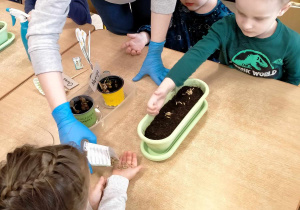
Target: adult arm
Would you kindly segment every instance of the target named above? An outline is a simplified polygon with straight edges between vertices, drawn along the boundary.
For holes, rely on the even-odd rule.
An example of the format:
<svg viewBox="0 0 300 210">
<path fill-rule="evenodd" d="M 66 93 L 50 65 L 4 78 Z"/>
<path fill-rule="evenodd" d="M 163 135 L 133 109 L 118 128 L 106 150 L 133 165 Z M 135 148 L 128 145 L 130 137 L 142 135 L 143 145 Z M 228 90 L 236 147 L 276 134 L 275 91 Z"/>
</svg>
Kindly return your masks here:
<svg viewBox="0 0 300 210">
<path fill-rule="evenodd" d="M 176 4 L 176 0 L 151 0 L 151 40 L 154 42 L 161 42 L 165 41 L 172 14 L 174 12 Z"/>
<path fill-rule="evenodd" d="M 46 96 L 48 102 L 52 110 L 59 105 L 66 102 L 66 96 L 64 90 L 62 79 L 62 68 L 58 42 L 59 35 L 62 31 L 68 12 L 68 7 L 71 0 L 56 0 L 50 1 L 44 0 L 40 0 L 36 2 L 35 10 L 31 11 L 31 21 L 29 22 L 29 26 L 27 34 L 28 42 L 28 50 L 35 73 L 39 79 Z"/>
<path fill-rule="evenodd" d="M 162 62 L 161 55 L 165 41 L 171 17 L 175 9 L 176 4 L 176 0 L 151 0 L 151 40 L 149 46 L 148 52 L 144 62 L 139 72 L 133 79 L 133 81 L 138 81 L 146 75 L 149 75 L 154 82 L 158 85 L 162 82 L 166 75 L 169 70 L 165 68 Z"/>
<path fill-rule="evenodd" d="M 86 139 L 93 143 L 96 143 L 96 136 L 85 126 L 74 118 L 66 98 L 62 80 L 62 66 L 58 43 L 59 35 L 62 31 L 69 9 L 70 0 L 38 0 L 35 6 L 35 10 L 32 11 L 27 34 L 28 42 L 28 50 L 35 73 L 40 80 L 41 85 L 46 95 L 46 97 L 51 108 L 53 110 L 52 114 L 57 124 L 59 132 L 60 142 L 64 144 L 71 144 L 80 147 L 82 139 Z"/>
<path fill-rule="evenodd" d="M 92 20 L 91 19 L 90 12 L 87 0 L 71 0 L 70 6 L 70 10 L 68 15 L 73 21 L 79 25 L 82 25 L 87 23 L 91 24 Z"/>
</svg>

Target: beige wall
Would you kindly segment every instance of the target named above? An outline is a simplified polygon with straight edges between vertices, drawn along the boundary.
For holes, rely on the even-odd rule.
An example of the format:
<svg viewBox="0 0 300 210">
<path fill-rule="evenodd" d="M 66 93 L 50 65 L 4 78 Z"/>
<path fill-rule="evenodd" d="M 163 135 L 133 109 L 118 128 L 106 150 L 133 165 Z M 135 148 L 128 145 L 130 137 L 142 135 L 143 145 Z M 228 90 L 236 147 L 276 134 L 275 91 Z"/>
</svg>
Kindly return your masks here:
<svg viewBox="0 0 300 210">
<path fill-rule="evenodd" d="M 285 25 L 296 31 L 300 34 L 300 8 L 290 8 L 283 16 L 279 18 Z"/>
<path fill-rule="evenodd" d="M 279 18 L 285 25 L 296 31 L 300 34 L 300 8 L 290 8 L 283 16 Z M 235 3 L 222 0 L 223 3 L 233 12 L 235 12 Z M 294 2 L 300 2 L 300 0 L 294 0 Z"/>
</svg>

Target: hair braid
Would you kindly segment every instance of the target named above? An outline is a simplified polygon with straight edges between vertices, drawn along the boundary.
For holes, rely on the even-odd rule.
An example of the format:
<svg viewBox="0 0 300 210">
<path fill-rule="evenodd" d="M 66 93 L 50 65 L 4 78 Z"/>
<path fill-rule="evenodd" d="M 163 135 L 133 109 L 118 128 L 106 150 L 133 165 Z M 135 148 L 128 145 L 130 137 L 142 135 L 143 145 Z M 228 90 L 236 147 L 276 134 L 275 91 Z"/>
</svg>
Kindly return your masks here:
<svg viewBox="0 0 300 210">
<path fill-rule="evenodd" d="M 65 210 L 69 210 L 82 209 L 86 201 L 88 183 L 88 179 L 82 171 L 87 171 L 86 158 L 76 149 L 67 145 L 60 145 L 37 148 L 26 145 L 22 147 L 15 149 L 15 151 L 7 154 L 7 161 L 0 169 L 0 209 L 20 210 L 24 209 Z"/>
</svg>

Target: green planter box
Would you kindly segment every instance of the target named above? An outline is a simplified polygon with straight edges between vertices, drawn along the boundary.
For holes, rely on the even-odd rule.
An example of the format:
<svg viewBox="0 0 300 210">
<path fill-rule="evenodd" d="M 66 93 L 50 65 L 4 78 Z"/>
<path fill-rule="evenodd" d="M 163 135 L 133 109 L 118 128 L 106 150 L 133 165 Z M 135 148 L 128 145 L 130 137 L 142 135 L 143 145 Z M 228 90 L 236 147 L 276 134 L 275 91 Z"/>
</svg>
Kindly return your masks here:
<svg viewBox="0 0 300 210">
<path fill-rule="evenodd" d="M 174 144 L 177 150 L 178 145 L 178 140 L 180 140 L 180 144 L 189 132 L 193 126 L 197 123 L 206 111 L 207 109 L 207 103 L 205 99 L 209 93 L 209 88 L 206 83 L 198 79 L 188 79 L 184 84 L 184 86 L 200 87 L 204 94 L 189 112 L 183 119 L 170 136 L 160 140 L 153 140 L 148 138 L 144 136 L 146 128 L 150 125 L 154 118 L 153 116 L 147 115 L 141 120 L 138 126 L 137 130 L 138 134 L 142 141 L 141 148 L 144 155 L 150 160 L 149 155 L 144 153 L 152 154 L 158 156 L 160 153 L 161 155 L 165 153 L 170 152 L 174 153 Z M 183 86 L 177 87 L 171 92 L 167 96 L 165 103 L 174 97 L 179 90 Z M 160 159 L 156 157 L 155 161 L 159 161 Z M 182 135 L 184 137 L 182 140 Z"/>
</svg>

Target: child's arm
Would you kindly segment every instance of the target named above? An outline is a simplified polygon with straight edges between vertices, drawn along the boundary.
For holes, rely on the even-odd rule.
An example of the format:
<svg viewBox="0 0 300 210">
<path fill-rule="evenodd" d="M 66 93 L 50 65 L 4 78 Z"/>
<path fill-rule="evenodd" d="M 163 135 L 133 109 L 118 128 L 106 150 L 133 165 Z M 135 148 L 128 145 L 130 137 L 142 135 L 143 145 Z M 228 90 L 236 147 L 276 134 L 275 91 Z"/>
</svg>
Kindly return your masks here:
<svg viewBox="0 0 300 210">
<path fill-rule="evenodd" d="M 212 54 L 218 49 L 220 48 L 221 42 L 220 34 L 222 34 L 218 31 L 214 30 L 214 26 L 219 26 L 218 22 L 214 24 L 213 24 L 212 28 L 206 36 L 201 40 L 196 43 L 191 49 L 187 51 L 183 57 L 177 62 L 166 76 L 173 80 L 176 86 L 182 86 L 186 79 L 187 79 L 192 75 L 203 62 L 207 60 L 208 57 Z"/>
<path fill-rule="evenodd" d="M 82 139 L 88 139 L 91 143 L 95 143 L 97 140 L 95 135 L 85 126 L 77 120 L 75 119 L 67 102 L 62 80 L 62 71 L 61 56 L 59 50 L 58 40 L 64 26 L 69 6 L 70 0 L 38 0 L 35 6 L 35 10 L 31 10 L 31 20 L 30 20 L 27 34 L 28 42 L 28 50 L 35 73 L 39 79 L 49 104 L 53 111 L 52 113 L 59 129 L 59 134 L 61 143 L 68 144 L 74 142 L 80 147 Z"/>
<path fill-rule="evenodd" d="M 125 152 L 121 156 L 119 161 L 119 165 L 113 170 L 112 176 L 108 178 L 106 187 L 104 191 L 104 194 L 99 206 L 98 210 L 125 210 L 127 197 L 127 190 L 129 182 L 134 176 L 138 173 L 142 166 L 137 164 L 137 157 L 135 153 L 129 151 Z"/>
<path fill-rule="evenodd" d="M 106 179 L 102 176 L 101 176 L 97 184 L 93 187 L 95 188 L 90 189 L 89 194 L 89 198 L 87 208 L 86 210 L 97 210 L 99 206 L 100 201 L 106 184 Z"/>
<path fill-rule="evenodd" d="M 221 24 L 216 23 L 212 28 L 208 34 L 201 40 L 180 59 L 170 71 L 166 76 L 166 77 L 156 91 L 152 95 L 147 105 L 147 110 L 148 114 L 153 115 L 157 115 L 163 105 L 165 99 L 168 93 L 176 86 L 181 86 L 188 77 L 217 49 L 218 49 L 221 43 L 221 40 L 219 35 L 220 33 L 218 28 Z"/>
<path fill-rule="evenodd" d="M 290 40 L 292 40 L 289 47 L 287 47 L 288 50 L 286 54 L 287 54 L 287 56 L 284 60 L 284 64 L 286 71 L 283 76 L 283 78 L 282 80 L 291 84 L 298 85 L 300 84 L 300 57 L 299 59 L 300 51 L 300 36 L 299 34 L 295 32 L 294 35 L 294 37 L 290 37 Z"/>
<path fill-rule="evenodd" d="M 130 39 L 130 40 L 126 42 L 122 45 L 122 49 L 125 49 L 126 47 L 126 53 L 133 55 L 137 55 L 141 54 L 141 50 L 149 43 L 150 39 L 150 35 L 146 32 L 142 31 L 143 32 L 132 34 L 127 34 L 127 35 Z"/>
<path fill-rule="evenodd" d="M 69 13 L 68 15 L 76 24 L 81 25 L 88 23 L 91 24 L 92 20 L 91 19 L 89 8 L 87 0 L 71 0 Z"/>
<path fill-rule="evenodd" d="M 148 114 L 152 115 L 156 115 L 160 112 L 159 111 L 163 105 L 164 102 L 167 95 L 170 91 L 174 89 L 175 85 L 175 83 L 169 78 L 165 78 L 158 88 L 157 89 L 152 95 L 147 105 L 147 110 Z"/>
</svg>

